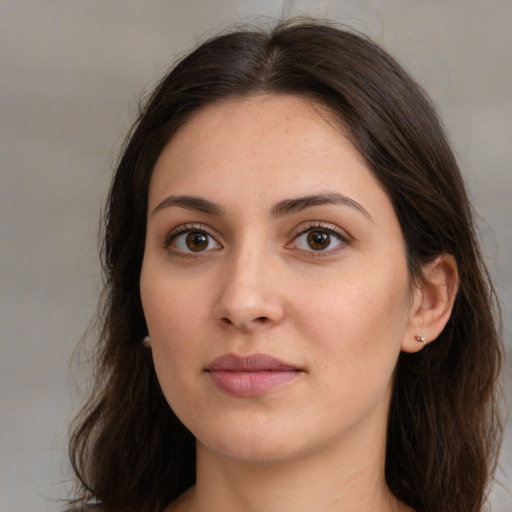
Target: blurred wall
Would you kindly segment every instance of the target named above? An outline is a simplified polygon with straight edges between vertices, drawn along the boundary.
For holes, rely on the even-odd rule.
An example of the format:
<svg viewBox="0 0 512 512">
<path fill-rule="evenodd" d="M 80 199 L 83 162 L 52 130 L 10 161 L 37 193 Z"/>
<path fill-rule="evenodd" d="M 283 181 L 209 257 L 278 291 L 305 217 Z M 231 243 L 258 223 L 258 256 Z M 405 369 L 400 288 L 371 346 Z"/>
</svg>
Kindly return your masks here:
<svg viewBox="0 0 512 512">
<path fill-rule="evenodd" d="M 369 34 L 399 59 L 425 87 L 441 110 L 482 219 L 482 232 L 489 263 L 503 301 L 507 343 L 510 351 L 512 294 L 512 171 L 512 2 L 508 0 L 433 0 L 333 0 L 329 1 L 227 0 L 0 0 L 0 229 L 1 261 L 0 452 L 0 512 L 59 511 L 61 504 L 50 500 L 67 495 L 66 480 L 70 475 L 66 451 L 67 426 L 80 401 L 76 393 L 73 375 L 80 376 L 79 368 L 68 366 L 75 347 L 90 322 L 101 286 L 96 237 L 100 209 L 122 138 L 134 119 L 141 90 L 148 90 L 177 54 L 196 43 L 199 37 L 227 27 L 231 22 L 309 14 L 338 20 Z M 509 422 L 498 480 L 492 499 L 494 512 L 509 512 L 512 508 L 512 497 L 504 488 L 512 488 L 512 436 Z M 508 404 L 512 403 L 512 394 L 508 386 Z"/>
</svg>

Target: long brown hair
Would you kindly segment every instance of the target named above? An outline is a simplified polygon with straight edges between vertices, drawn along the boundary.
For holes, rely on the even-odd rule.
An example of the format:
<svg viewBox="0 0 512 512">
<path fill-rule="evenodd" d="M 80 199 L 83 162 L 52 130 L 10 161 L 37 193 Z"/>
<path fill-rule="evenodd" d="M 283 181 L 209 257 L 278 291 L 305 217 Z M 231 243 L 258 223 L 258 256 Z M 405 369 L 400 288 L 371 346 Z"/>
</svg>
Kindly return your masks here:
<svg viewBox="0 0 512 512">
<path fill-rule="evenodd" d="M 500 316 L 495 296 L 475 234 L 474 216 L 457 163 L 431 101 L 393 58 L 365 37 L 325 23 L 303 21 L 280 24 L 271 31 L 241 30 L 210 39 L 178 63 L 158 85 L 140 115 L 126 143 L 110 191 L 105 214 L 103 265 L 106 282 L 101 309 L 101 327 L 95 385 L 89 400 L 76 421 L 70 443 L 71 460 L 78 478 L 80 500 L 95 499 L 107 510 L 146 511 L 160 510 L 195 482 L 195 440 L 170 409 L 157 382 L 150 353 L 140 343 L 147 331 L 138 289 L 144 247 L 148 187 L 153 167 L 165 144 L 194 112 L 220 99 L 258 94 L 293 94 L 320 102 L 338 119 L 390 197 L 403 232 L 411 278 L 422 279 L 421 266 L 444 252 L 453 255 L 459 268 L 459 290 L 451 318 L 439 338 L 417 354 L 400 354 L 389 416 L 386 461 L 386 481 L 395 496 L 419 512 L 477 512 L 481 508 L 496 459 L 501 434 L 495 388 L 501 360 Z"/>
</svg>

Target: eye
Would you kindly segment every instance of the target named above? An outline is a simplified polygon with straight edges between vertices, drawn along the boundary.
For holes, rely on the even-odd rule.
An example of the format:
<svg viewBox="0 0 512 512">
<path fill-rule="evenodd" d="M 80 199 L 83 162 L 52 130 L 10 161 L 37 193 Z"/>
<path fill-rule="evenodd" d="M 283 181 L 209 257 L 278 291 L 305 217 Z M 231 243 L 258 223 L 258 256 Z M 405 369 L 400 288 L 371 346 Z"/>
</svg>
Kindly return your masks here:
<svg viewBox="0 0 512 512">
<path fill-rule="evenodd" d="M 293 247 L 304 251 L 327 252 L 333 251 L 349 243 L 346 237 L 332 228 L 330 228 L 319 226 L 313 226 L 308 229 L 303 231 L 296 236 L 292 243 Z"/>
<path fill-rule="evenodd" d="M 182 230 L 170 234 L 166 242 L 166 246 L 177 252 L 188 253 L 199 253 L 214 249 L 220 249 L 221 245 L 207 232 L 201 229 L 193 228 L 188 229 L 184 226 Z"/>
</svg>

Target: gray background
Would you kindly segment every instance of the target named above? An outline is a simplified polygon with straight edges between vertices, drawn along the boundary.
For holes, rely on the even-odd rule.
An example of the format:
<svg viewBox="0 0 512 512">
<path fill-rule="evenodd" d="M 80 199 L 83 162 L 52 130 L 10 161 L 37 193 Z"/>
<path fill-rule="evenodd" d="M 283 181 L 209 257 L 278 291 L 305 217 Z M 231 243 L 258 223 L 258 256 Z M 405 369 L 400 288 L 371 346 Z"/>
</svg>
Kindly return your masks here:
<svg viewBox="0 0 512 512">
<path fill-rule="evenodd" d="M 148 90 L 176 55 L 197 42 L 199 37 L 216 32 L 234 22 L 307 13 L 338 20 L 369 34 L 398 58 L 424 86 L 441 110 L 482 220 L 482 234 L 490 267 L 496 279 L 503 306 L 507 342 L 510 352 L 512 293 L 512 197 L 511 147 L 512 133 L 512 2 L 508 0 L 461 0 L 457 1 L 379 0 L 366 1 L 190 0 L 162 1 L 110 0 L 0 1 L 0 215 L 1 245 L 0 470 L 0 512 L 59 511 L 61 504 L 51 500 L 67 495 L 70 472 L 66 457 L 67 426 L 81 400 L 74 381 L 83 381 L 84 371 L 80 365 L 69 366 L 74 348 L 91 321 L 101 285 L 96 241 L 99 212 L 122 139 L 134 119 L 141 90 Z M 511 512 L 512 496 L 505 491 L 512 488 L 511 426 L 509 422 L 499 475 L 500 485 L 495 485 L 491 506 L 494 512 Z M 509 408 L 512 394 L 509 383 L 505 383 Z"/>
</svg>

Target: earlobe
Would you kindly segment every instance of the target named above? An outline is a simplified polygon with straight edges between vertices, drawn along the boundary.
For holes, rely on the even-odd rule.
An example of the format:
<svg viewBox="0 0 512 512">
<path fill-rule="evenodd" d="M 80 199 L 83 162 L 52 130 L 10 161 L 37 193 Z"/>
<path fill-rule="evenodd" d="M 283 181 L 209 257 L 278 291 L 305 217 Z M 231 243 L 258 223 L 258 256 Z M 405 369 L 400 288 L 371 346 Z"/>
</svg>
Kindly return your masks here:
<svg viewBox="0 0 512 512">
<path fill-rule="evenodd" d="M 453 256 L 449 254 L 441 254 L 433 262 L 426 264 L 423 268 L 423 279 L 416 286 L 410 316 L 409 324 L 402 343 L 402 351 L 411 353 L 420 351 L 426 344 L 435 340 L 443 330 L 451 315 L 458 288 L 458 275 L 457 264 Z"/>
</svg>

